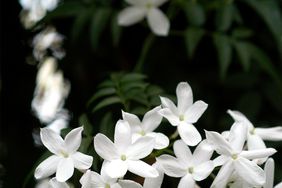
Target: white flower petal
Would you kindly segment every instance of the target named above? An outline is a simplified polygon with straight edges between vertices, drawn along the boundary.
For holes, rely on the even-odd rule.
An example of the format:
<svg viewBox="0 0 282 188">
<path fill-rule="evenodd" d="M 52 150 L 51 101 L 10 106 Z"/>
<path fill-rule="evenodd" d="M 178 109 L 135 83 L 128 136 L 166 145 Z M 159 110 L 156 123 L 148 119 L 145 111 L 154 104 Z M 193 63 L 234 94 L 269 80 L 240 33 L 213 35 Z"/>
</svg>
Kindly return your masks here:
<svg viewBox="0 0 282 188">
<path fill-rule="evenodd" d="M 129 171 L 142 177 L 149 177 L 153 178 L 158 176 L 159 174 L 157 170 L 153 167 L 142 161 L 138 160 L 131 160 L 129 161 L 128 162 L 128 169 Z"/>
<path fill-rule="evenodd" d="M 52 178 L 49 182 L 50 186 L 53 188 L 69 188 L 70 186 L 65 182 L 59 182 L 55 179 L 57 178 Z"/>
<path fill-rule="evenodd" d="M 41 6 L 45 9 L 49 11 L 51 11 L 57 7 L 58 1 L 59 0 L 42 0 L 44 1 L 39 1 L 41 2 Z"/>
<path fill-rule="evenodd" d="M 119 159 L 111 161 L 106 165 L 105 169 L 106 173 L 112 178 L 118 178 L 123 177 L 126 173 L 128 169 L 128 166 L 127 161 L 123 161 Z"/>
<path fill-rule="evenodd" d="M 224 155 L 221 155 L 219 156 L 213 160 L 214 165 L 215 167 L 224 165 L 229 159 L 230 158 Z"/>
<path fill-rule="evenodd" d="M 178 140 L 174 142 L 173 149 L 176 156 L 180 161 L 183 165 L 188 166 L 192 161 L 193 156 L 192 155 L 190 148 L 188 147 L 187 146 L 182 140 Z"/>
<path fill-rule="evenodd" d="M 196 185 L 195 181 L 190 174 L 188 174 L 186 175 L 180 179 L 180 181 L 178 185 L 178 188 L 195 188 L 195 183 Z"/>
<path fill-rule="evenodd" d="M 111 188 L 123 188 L 119 185 L 121 184 L 116 183 L 111 185 L 110 184 Z M 101 188 L 103 188 L 102 186 Z"/>
<path fill-rule="evenodd" d="M 153 32 L 154 33 L 157 35 L 162 36 L 167 36 L 169 32 L 170 24 L 169 20 L 167 17 L 160 9 L 156 8 L 151 8 L 148 13 L 147 17 L 149 26 Z"/>
<path fill-rule="evenodd" d="M 208 140 L 203 140 L 196 148 L 193 153 L 193 164 L 196 165 L 206 161 L 210 160 L 211 156 L 212 156 L 213 152 L 214 151 L 212 146 L 206 141 Z"/>
<path fill-rule="evenodd" d="M 265 182 L 265 174 L 263 170 L 254 162 L 244 158 L 240 158 L 234 161 L 234 167 L 239 177 L 243 179 L 248 183 L 254 186 L 262 186 Z"/>
<path fill-rule="evenodd" d="M 194 125 L 183 122 L 181 122 L 181 124 L 177 127 L 178 129 L 179 134 L 181 138 L 187 145 L 192 146 L 196 146 L 202 139 L 201 135 L 200 134 L 196 128 L 195 129 Z"/>
<path fill-rule="evenodd" d="M 76 168 L 80 170 L 84 170 L 88 169 L 92 166 L 93 158 L 92 156 L 87 155 L 80 152 L 77 152 L 75 153 L 71 156 L 73 160 L 74 166 Z"/>
<path fill-rule="evenodd" d="M 201 181 L 207 178 L 213 170 L 214 169 L 214 165 L 212 161 L 207 161 L 199 165 L 195 166 L 194 166 L 192 175 L 194 180 L 199 181 Z"/>
<path fill-rule="evenodd" d="M 215 150 L 220 154 L 227 155 L 227 156 L 231 156 L 232 154 L 232 149 L 229 143 L 225 140 L 223 136 L 216 132 L 210 131 L 205 131 L 207 140 L 210 144 L 212 144 Z"/>
<path fill-rule="evenodd" d="M 256 159 L 261 158 L 268 157 L 272 155 L 278 151 L 272 148 L 267 148 L 265 149 L 259 149 L 255 150 L 243 151 L 240 153 L 240 157 L 241 156 L 248 159 Z"/>
<path fill-rule="evenodd" d="M 61 137 L 61 136 L 52 130 L 48 128 L 43 128 L 40 130 L 40 134 L 43 145 L 50 151 L 55 154 L 59 154 L 64 150 L 65 146 L 64 140 Z"/>
<path fill-rule="evenodd" d="M 141 188 L 143 187 L 139 184 L 131 180 L 119 180 L 118 183 L 121 187 L 122 188 Z"/>
<path fill-rule="evenodd" d="M 159 175 L 158 177 L 152 178 L 145 178 L 143 186 L 143 188 L 161 188 L 162 182 L 163 182 L 164 174 L 164 173 L 160 166 L 156 163 L 155 162 L 152 166 L 158 171 Z"/>
<path fill-rule="evenodd" d="M 276 127 L 268 128 L 256 128 L 255 130 L 256 134 L 258 134 L 263 140 L 276 141 L 281 141 L 282 139 L 282 127 L 280 126 Z"/>
<path fill-rule="evenodd" d="M 82 138 L 82 135 L 81 134 L 83 130 L 83 127 L 79 127 L 75 129 L 74 129 L 67 134 L 65 138 L 65 142 L 67 149 L 69 153 L 73 153 L 77 151 L 80 146 Z"/>
<path fill-rule="evenodd" d="M 172 109 L 166 108 L 164 108 L 160 110 L 159 113 L 169 121 L 171 125 L 175 126 L 179 125 L 180 121 L 179 122 L 179 117 L 174 114 L 171 110 Z"/>
<path fill-rule="evenodd" d="M 147 112 L 144 116 L 142 122 L 142 127 L 145 131 L 146 132 L 151 132 L 155 130 L 160 124 L 162 120 L 162 116 L 158 113 L 159 111 L 160 109 L 161 111 L 161 106 L 158 106 L 153 109 Z"/>
<path fill-rule="evenodd" d="M 193 104 L 187 109 L 186 109 L 185 113 L 184 117 L 185 115 L 185 121 L 191 123 L 196 123 L 198 120 L 202 115 L 204 113 L 208 106 L 209 105 L 202 101 L 197 101 Z"/>
<path fill-rule="evenodd" d="M 265 188 L 273 188 L 274 176 L 274 160 L 271 158 L 269 158 L 266 163 L 264 167 L 264 169 L 266 176 L 266 181 L 264 187 Z"/>
<path fill-rule="evenodd" d="M 266 146 L 264 142 L 261 137 L 256 134 L 248 134 L 247 143 L 248 150 L 249 150 L 265 149 L 266 147 Z M 266 158 L 262 158 L 260 159 L 255 159 L 254 161 L 258 164 L 262 164 L 268 159 Z"/>
<path fill-rule="evenodd" d="M 103 180 L 99 174 L 95 172 L 88 170 L 87 170 L 80 179 L 79 182 L 81 183 L 82 187 L 82 188 L 99 187 L 104 187 L 105 184 Z"/>
<path fill-rule="evenodd" d="M 163 169 L 164 173 L 168 175 L 168 176 L 175 177 L 183 177 L 187 172 L 186 167 L 181 166 L 178 160 L 174 157 L 164 154 L 166 155 L 161 155 L 160 157 L 156 158 L 157 162 L 158 165 Z"/>
<path fill-rule="evenodd" d="M 238 122 L 242 122 L 246 124 L 250 130 L 251 129 L 254 128 L 254 127 L 250 121 L 249 121 L 245 115 L 238 111 L 236 111 L 228 110 L 227 112 L 234 120 L 234 121 Z"/>
<path fill-rule="evenodd" d="M 111 160 L 119 158 L 119 155 L 117 149 L 110 139 L 108 139 L 105 135 L 98 133 L 94 138 L 94 146 L 95 150 L 100 157 L 107 160 Z"/>
<path fill-rule="evenodd" d="M 122 114 L 123 120 L 127 121 L 129 124 L 132 132 L 137 132 L 141 131 L 141 123 L 138 117 L 134 114 L 129 113 L 122 111 Z"/>
<path fill-rule="evenodd" d="M 178 115 L 178 110 L 174 103 L 175 102 L 173 102 L 169 99 L 165 97 L 160 97 L 160 98 L 162 105 L 163 108 L 169 108 L 173 114 Z"/>
<path fill-rule="evenodd" d="M 118 16 L 118 24 L 122 26 L 129 26 L 141 21 L 145 18 L 146 12 L 146 11 L 145 7 L 130 6 L 121 11 Z"/>
<path fill-rule="evenodd" d="M 152 151 L 154 147 L 155 143 L 155 139 L 151 137 L 147 136 L 144 136 L 140 138 L 130 146 L 129 147 L 126 152 L 126 154 L 128 158 L 138 160 L 136 159 L 141 159 L 149 155 Z"/>
<path fill-rule="evenodd" d="M 282 188 L 282 182 L 281 182 L 275 186 L 273 187 L 276 188 Z"/>
<path fill-rule="evenodd" d="M 130 127 L 127 121 L 123 120 L 119 120 L 116 124 L 115 128 L 114 139 L 114 144 L 119 151 L 120 149 L 120 152 L 124 152 L 125 149 L 129 147 L 129 145 L 131 145 L 132 140 L 131 131 Z"/>
<path fill-rule="evenodd" d="M 62 158 L 58 164 L 56 174 L 56 179 L 60 182 L 64 182 L 68 180 L 73 174 L 74 170 L 74 166 L 73 161 L 71 158 L 63 158 L 63 160 Z"/>
<path fill-rule="evenodd" d="M 56 172 L 57 166 L 61 158 L 55 155 L 52 155 L 40 163 L 36 169 L 35 168 L 34 177 L 37 179 L 42 179 L 47 177 L 50 176 Z"/>
<path fill-rule="evenodd" d="M 190 86 L 187 82 L 180 82 L 177 86 L 176 90 L 177 100 L 177 107 L 180 113 L 184 115 L 185 111 L 193 104 L 193 97 L 192 90 Z"/>
<path fill-rule="evenodd" d="M 242 151 L 244 144 L 247 138 L 247 134 L 248 128 L 243 122 L 235 122 L 232 126 L 230 130 L 229 136 L 228 140 L 233 150 L 237 151 L 238 152 Z"/>
<path fill-rule="evenodd" d="M 216 177 L 213 182 L 211 186 L 211 188 L 226 188 L 226 186 L 228 182 L 229 178 L 231 175 L 234 169 L 232 161 L 230 161 L 228 162 L 222 166 Z"/>
<path fill-rule="evenodd" d="M 158 149 L 157 150 L 166 148 L 169 144 L 169 140 L 167 136 L 162 133 L 155 133 L 153 132 L 145 135 L 150 136 L 151 136 L 155 138 L 155 144 L 154 149 Z"/>
</svg>

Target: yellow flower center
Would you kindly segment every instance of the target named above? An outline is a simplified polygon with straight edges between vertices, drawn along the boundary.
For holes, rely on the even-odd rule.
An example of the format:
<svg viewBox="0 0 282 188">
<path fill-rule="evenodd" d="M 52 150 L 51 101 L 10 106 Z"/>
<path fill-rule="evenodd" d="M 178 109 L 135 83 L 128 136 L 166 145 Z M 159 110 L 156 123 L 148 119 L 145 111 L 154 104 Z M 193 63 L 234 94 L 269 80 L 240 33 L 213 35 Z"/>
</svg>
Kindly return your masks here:
<svg viewBox="0 0 282 188">
<path fill-rule="evenodd" d="M 124 161 L 126 160 L 126 155 L 121 155 L 121 160 Z"/>
<path fill-rule="evenodd" d="M 149 2 L 149 3 L 146 4 L 146 8 L 149 9 L 153 7 L 153 4 Z"/>
<path fill-rule="evenodd" d="M 107 185 L 106 183 L 105 188 L 110 188 L 111 187 L 108 183 Z"/>
<path fill-rule="evenodd" d="M 252 135 L 256 134 L 255 133 L 255 128 L 252 129 L 248 132 Z"/>
<path fill-rule="evenodd" d="M 194 168 L 193 167 L 189 167 L 191 168 L 188 168 L 188 172 L 191 174 L 194 172 Z"/>
<path fill-rule="evenodd" d="M 147 133 L 143 130 L 138 133 L 142 136 L 145 136 L 146 134 Z"/>
<path fill-rule="evenodd" d="M 184 115 L 180 115 L 179 118 L 180 121 L 184 121 Z"/>
<path fill-rule="evenodd" d="M 233 160 L 235 160 L 239 157 L 238 156 L 237 154 L 232 154 L 232 156 L 231 156 Z"/>
</svg>

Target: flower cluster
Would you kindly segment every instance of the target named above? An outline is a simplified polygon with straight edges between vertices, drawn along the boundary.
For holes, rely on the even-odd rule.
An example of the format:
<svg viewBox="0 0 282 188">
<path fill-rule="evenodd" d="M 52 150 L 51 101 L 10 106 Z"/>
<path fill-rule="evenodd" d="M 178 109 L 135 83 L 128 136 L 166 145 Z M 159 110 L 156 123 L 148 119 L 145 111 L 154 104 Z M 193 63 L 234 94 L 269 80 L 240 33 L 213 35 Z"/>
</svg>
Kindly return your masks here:
<svg viewBox="0 0 282 188">
<path fill-rule="evenodd" d="M 263 187 L 268 188 L 273 187 L 274 160 L 268 157 L 276 153 L 275 149 L 266 147 L 263 140 L 282 140 L 282 127 L 266 128 L 255 128 L 245 116 L 239 112 L 228 110 L 234 122 L 229 131 L 221 134 L 213 131 L 205 131 L 205 140 L 194 125 L 205 111 L 208 105 L 202 101 L 193 102 L 193 96 L 191 88 L 187 82 L 180 82 L 176 88 L 177 102 L 177 107 L 169 98 L 161 97 L 161 105 L 154 108 L 146 113 L 141 121 L 136 115 L 122 111 L 122 118 L 115 124 L 114 141 L 110 140 L 106 135 L 99 133 L 93 138 L 95 151 L 103 160 L 100 173 L 92 170 L 93 157 L 82 153 L 78 150 L 82 139 L 83 127 L 79 127 L 71 131 L 63 138 L 48 127 L 41 129 L 41 139 L 45 147 L 53 154 L 42 162 L 36 169 L 34 175 L 36 179 L 48 178 L 54 174 L 56 175 L 49 182 L 50 187 L 70 187 L 66 182 L 72 177 L 75 169 L 83 173 L 79 181 L 82 187 L 103 188 L 137 188 L 141 187 L 148 188 L 156 188 L 161 187 L 165 174 L 172 177 L 181 178 L 177 188 L 193 188 L 198 187 L 197 182 L 202 181 L 211 175 L 215 177 L 211 187 L 215 188 L 234 187 Z M 164 116 L 172 126 L 176 127 L 176 132 L 170 140 L 166 135 L 155 131 L 161 123 Z M 145 178 L 143 185 L 137 182 L 124 178 L 128 171 L 138 176 Z M 173 149 L 173 154 L 163 154 L 166 150 L 170 150 L 171 145 Z M 259 166 L 266 162 L 264 169 Z M 174 139 L 178 136 L 178 132 L 181 139 Z M 195 147 L 192 153 L 191 148 Z"/>
</svg>

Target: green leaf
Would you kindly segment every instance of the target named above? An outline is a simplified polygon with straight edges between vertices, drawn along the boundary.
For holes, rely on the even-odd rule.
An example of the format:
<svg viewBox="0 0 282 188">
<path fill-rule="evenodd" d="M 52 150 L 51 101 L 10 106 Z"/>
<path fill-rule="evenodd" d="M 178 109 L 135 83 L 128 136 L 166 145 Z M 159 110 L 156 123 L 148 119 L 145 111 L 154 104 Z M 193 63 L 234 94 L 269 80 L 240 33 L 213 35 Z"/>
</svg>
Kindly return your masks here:
<svg viewBox="0 0 282 188">
<path fill-rule="evenodd" d="M 221 78 L 224 78 L 229 67 L 232 59 L 232 48 L 231 43 L 228 37 L 229 36 L 218 34 L 214 34 L 213 37 L 214 43 L 217 51 L 219 64 L 220 68 L 220 74 Z"/>
<path fill-rule="evenodd" d="M 237 106 L 237 110 L 238 109 L 244 113 L 245 115 L 251 119 L 255 118 L 258 114 L 260 110 L 262 103 L 262 99 L 258 92 L 250 92 L 243 95 L 238 102 Z"/>
<path fill-rule="evenodd" d="M 107 112 L 103 118 L 100 123 L 100 133 L 107 135 L 109 138 L 113 138 L 114 132 L 114 124 L 112 114 L 111 112 Z"/>
<path fill-rule="evenodd" d="M 253 31 L 247 28 L 235 28 L 234 30 L 233 28 L 232 34 L 232 38 L 237 39 L 243 39 L 251 37 L 253 35 Z"/>
<path fill-rule="evenodd" d="M 136 73 L 128 73 L 130 74 L 125 74 L 121 79 L 121 83 L 126 82 L 132 82 L 141 81 L 145 79 L 146 77 L 147 79 L 147 76 L 142 74 Z"/>
<path fill-rule="evenodd" d="M 90 29 L 90 34 L 91 42 L 93 49 L 97 49 L 100 37 L 101 37 L 101 35 L 105 29 L 106 27 L 111 14 L 111 9 L 101 8 L 97 9 L 96 8 L 92 18 Z"/>
<path fill-rule="evenodd" d="M 104 88 L 97 91 L 91 98 L 88 103 L 88 105 L 89 105 L 95 101 L 97 99 L 101 97 L 103 97 L 115 94 L 116 93 L 116 89 L 111 87 L 112 88 Z"/>
<path fill-rule="evenodd" d="M 93 130 L 93 126 L 90 122 L 86 114 L 82 114 L 79 118 L 79 126 L 83 126 L 84 130 L 84 134 L 90 137 L 92 137 Z"/>
<path fill-rule="evenodd" d="M 234 4 L 232 3 L 227 3 L 229 4 L 225 4 L 221 7 L 220 7 L 216 13 L 216 20 L 215 18 L 216 23 L 216 27 L 218 31 L 227 31 L 231 26 L 233 21 L 234 9 Z"/>
<path fill-rule="evenodd" d="M 123 29 L 122 27 L 118 25 L 117 16 L 117 14 L 114 14 L 116 15 L 112 17 L 111 27 L 112 33 L 113 46 L 116 46 L 114 47 L 118 46 L 119 42 L 121 38 Z"/>
<path fill-rule="evenodd" d="M 75 19 L 72 27 L 71 34 L 71 38 L 72 42 L 76 42 L 79 38 L 79 36 L 83 33 L 83 29 L 84 29 L 88 21 L 90 20 L 91 12 L 92 9 L 88 9 L 86 10 L 81 12 Z"/>
<path fill-rule="evenodd" d="M 121 87 L 121 88 L 124 93 L 129 91 L 130 90 L 137 88 L 141 89 L 145 89 L 149 84 L 148 83 L 140 82 L 128 82 L 130 83 L 123 84 Z"/>
<path fill-rule="evenodd" d="M 206 19 L 205 14 L 204 8 L 199 4 L 195 2 L 187 2 L 185 6 L 184 5 L 184 10 L 189 23 L 195 26 L 202 26 L 205 22 Z"/>
<path fill-rule="evenodd" d="M 198 45 L 205 33 L 206 32 L 202 29 L 194 27 L 190 27 L 186 30 L 185 35 L 185 41 L 188 54 L 188 57 L 191 58 L 192 58 L 196 49 Z"/>
<path fill-rule="evenodd" d="M 100 110 L 100 109 L 113 104 L 122 103 L 121 99 L 119 97 L 113 96 L 114 97 L 110 97 L 103 100 L 96 105 L 92 111 L 92 112 L 96 112 L 96 111 Z"/>
<path fill-rule="evenodd" d="M 107 80 L 103 81 L 100 85 L 99 83 L 98 88 L 111 87 L 115 87 L 115 83 L 111 80 Z"/>
<path fill-rule="evenodd" d="M 236 51 L 238 55 L 239 61 L 241 64 L 244 70 L 247 71 L 249 70 L 251 62 L 250 59 L 251 59 L 249 50 L 249 46 L 248 43 L 237 41 L 236 41 L 232 44 L 234 44 L 235 51 Z"/>
<path fill-rule="evenodd" d="M 248 4 L 251 7 L 260 15 L 267 25 L 275 38 L 278 45 L 280 49 L 280 53 L 282 54 L 282 23 L 281 8 L 279 8 L 279 5 L 277 0 L 242 0 L 243 2 Z"/>
</svg>

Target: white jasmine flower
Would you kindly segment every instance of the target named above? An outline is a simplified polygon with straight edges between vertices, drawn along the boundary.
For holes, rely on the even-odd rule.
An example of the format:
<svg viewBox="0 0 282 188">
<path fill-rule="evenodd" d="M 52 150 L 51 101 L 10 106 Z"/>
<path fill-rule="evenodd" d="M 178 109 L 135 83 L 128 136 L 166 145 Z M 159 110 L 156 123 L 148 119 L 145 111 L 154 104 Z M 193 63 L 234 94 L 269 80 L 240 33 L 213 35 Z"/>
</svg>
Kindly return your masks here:
<svg viewBox="0 0 282 188">
<path fill-rule="evenodd" d="M 220 170 L 211 187 L 221 188 L 225 188 L 232 173 L 236 172 L 239 177 L 249 184 L 253 186 L 262 186 L 265 182 L 265 174 L 263 170 L 254 162 L 249 160 L 265 157 L 268 157 L 276 152 L 276 150 L 271 148 L 265 149 L 256 150 L 248 151 L 242 151 L 247 135 L 247 127 L 242 123 L 237 122 L 232 125 L 229 136 L 227 141 L 223 136 L 216 132 L 206 131 L 206 135 L 208 142 L 212 144 L 215 149 L 220 156 L 214 160 L 215 165 L 223 165 Z"/>
<path fill-rule="evenodd" d="M 212 155 L 213 151 L 212 147 L 205 141 L 201 142 L 195 150 L 193 154 L 191 152 L 189 148 L 185 144 L 182 140 L 179 140 L 174 143 L 173 147 L 176 158 L 172 156 L 168 155 L 162 155 L 157 158 L 157 162 L 168 176 L 177 177 L 181 177 L 179 184 L 178 183 L 178 188 L 182 188 L 186 187 L 193 188 L 196 186 L 196 181 L 201 181 L 208 177 L 214 168 L 213 162 L 210 159 Z"/>
<path fill-rule="evenodd" d="M 158 163 L 157 162 L 152 165 L 158 172 L 159 174 L 160 175 L 154 178 L 145 178 L 143 186 L 143 188 L 161 188 L 162 183 L 163 181 L 164 175 L 164 171 Z"/>
<path fill-rule="evenodd" d="M 39 164 L 35 171 L 34 175 L 36 179 L 41 179 L 50 176 L 56 172 L 56 179 L 60 182 L 64 182 L 68 180 L 73 174 L 75 168 L 81 170 L 85 170 L 90 168 L 93 160 L 92 156 L 89 156 L 77 151 L 81 143 L 83 127 L 79 127 L 74 129 L 67 134 L 64 141 L 61 136 L 48 128 L 42 128 L 40 134 L 42 142 L 47 149 L 54 154 Z"/>
<path fill-rule="evenodd" d="M 133 181 L 129 180 L 124 180 L 110 177 L 106 174 L 105 169 L 106 164 L 104 162 L 103 165 L 101 169 L 101 175 L 95 172 L 88 170 L 84 174 L 81 178 L 80 181 L 81 185 L 82 183 L 82 188 L 141 188 L 143 187 L 139 184 Z"/>
<path fill-rule="evenodd" d="M 133 173 L 143 177 L 157 177 L 158 173 L 156 169 L 144 162 L 139 159 L 144 158 L 149 155 L 152 151 L 155 144 L 154 138 L 150 137 L 142 137 L 132 144 L 132 137 L 130 128 L 129 123 L 123 120 L 119 120 L 117 123 L 115 128 L 114 143 L 104 135 L 99 133 L 94 138 L 94 146 L 96 151 L 99 156 L 106 160 L 107 166 L 105 170 L 108 175 L 112 178 L 117 178 L 122 177 L 126 174 L 127 170 Z"/>
<path fill-rule="evenodd" d="M 37 74 L 36 87 L 34 94 L 34 98 L 32 102 L 32 108 L 41 122 L 47 124 L 51 123 L 53 120 L 57 119 L 58 114 L 65 110 L 63 110 L 64 101 L 68 94 L 70 89 L 70 84 L 65 80 L 64 80 L 62 72 L 56 71 L 57 61 L 53 58 L 47 58 L 41 66 Z"/>
<path fill-rule="evenodd" d="M 67 128 L 69 123 L 69 115 L 67 111 L 61 111 L 61 112 L 57 114 L 55 120 L 48 124 L 47 127 L 59 134 L 60 134 L 61 130 Z"/>
<path fill-rule="evenodd" d="M 228 110 L 227 112 L 231 115 L 235 122 L 241 122 L 245 124 L 248 128 L 247 140 L 247 144 L 248 150 L 264 149 L 267 147 L 266 146 L 263 140 L 272 141 L 282 141 L 282 127 L 280 126 L 269 128 L 255 128 L 253 125 L 241 112 Z M 260 164 L 264 163 L 265 162 L 267 158 L 262 158 L 264 159 L 256 159 L 255 161 Z"/>
<path fill-rule="evenodd" d="M 64 36 L 58 33 L 54 27 L 49 27 L 39 33 L 35 36 L 32 42 L 33 50 L 33 55 L 35 59 L 39 61 L 43 59 L 47 54 L 47 50 L 50 49 L 52 52 L 52 56 L 53 56 L 59 59 L 63 58 L 65 55 L 65 53 L 63 49 L 62 50 L 62 45 L 64 37 Z"/>
<path fill-rule="evenodd" d="M 33 25 L 44 17 L 47 11 L 51 11 L 55 9 L 56 8 L 59 1 L 57 0 L 19 0 L 19 2 L 23 8 L 24 13 L 22 13 L 22 20 L 24 25 L 28 28 L 33 26 Z"/>
<path fill-rule="evenodd" d="M 167 136 L 161 133 L 152 132 L 158 127 L 162 120 L 162 116 L 157 112 L 162 108 L 159 106 L 147 112 L 144 116 L 142 122 L 140 120 L 136 115 L 132 114 L 122 111 L 122 115 L 124 120 L 128 122 L 131 128 L 132 136 L 132 141 L 134 142 L 140 138 L 144 136 L 148 136 L 154 138 L 155 140 L 155 144 L 154 148 L 157 149 L 161 149 L 166 148 L 169 144 L 169 140 Z"/>
<path fill-rule="evenodd" d="M 141 21 L 145 18 L 147 18 L 149 26 L 153 32 L 157 35 L 164 36 L 168 35 L 170 24 L 169 20 L 166 16 L 158 7 L 160 6 L 168 0 L 124 0 L 132 6 L 126 8 L 121 12 L 119 13 L 118 18 L 118 24 L 124 26 L 129 26 Z"/>
<path fill-rule="evenodd" d="M 201 116 L 207 108 L 208 105 L 202 101 L 196 101 L 193 105 L 193 96 L 192 91 L 190 85 L 186 82 L 180 82 L 176 89 L 177 101 L 178 103 L 176 108 L 175 104 L 169 99 L 161 96 L 161 100 L 163 109 L 158 112 L 169 121 L 171 125 L 176 126 L 178 131 L 181 138 L 186 144 L 190 146 L 194 146 L 198 144 L 202 140 L 201 136 L 198 131 L 194 126 L 193 123 L 196 123 Z"/>
<path fill-rule="evenodd" d="M 38 183 L 36 184 L 35 188 L 70 188 L 70 186 L 65 182 L 58 182 L 55 177 L 51 179 L 46 179 L 42 180 Z"/>
<path fill-rule="evenodd" d="M 273 159 L 271 158 L 269 158 L 266 163 L 264 169 L 264 170 L 266 174 L 266 181 L 263 187 L 264 188 L 282 188 L 282 182 L 273 187 L 274 179 L 274 166 L 275 164 Z"/>
</svg>

